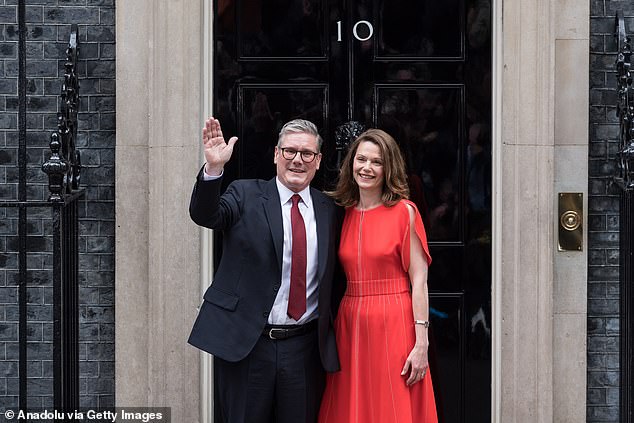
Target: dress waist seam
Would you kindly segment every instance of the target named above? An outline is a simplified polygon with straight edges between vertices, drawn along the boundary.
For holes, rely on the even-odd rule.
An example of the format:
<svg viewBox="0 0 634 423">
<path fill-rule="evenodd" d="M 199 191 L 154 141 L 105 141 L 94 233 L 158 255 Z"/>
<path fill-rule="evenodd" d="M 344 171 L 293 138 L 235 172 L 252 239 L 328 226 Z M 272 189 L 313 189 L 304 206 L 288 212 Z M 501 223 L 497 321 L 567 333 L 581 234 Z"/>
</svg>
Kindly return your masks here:
<svg viewBox="0 0 634 423">
<path fill-rule="evenodd" d="M 343 297 L 367 297 L 382 296 L 395 295 L 408 294 L 410 290 L 402 290 L 404 291 L 390 292 L 383 292 L 361 293 L 356 293 L 346 292 Z"/>
</svg>

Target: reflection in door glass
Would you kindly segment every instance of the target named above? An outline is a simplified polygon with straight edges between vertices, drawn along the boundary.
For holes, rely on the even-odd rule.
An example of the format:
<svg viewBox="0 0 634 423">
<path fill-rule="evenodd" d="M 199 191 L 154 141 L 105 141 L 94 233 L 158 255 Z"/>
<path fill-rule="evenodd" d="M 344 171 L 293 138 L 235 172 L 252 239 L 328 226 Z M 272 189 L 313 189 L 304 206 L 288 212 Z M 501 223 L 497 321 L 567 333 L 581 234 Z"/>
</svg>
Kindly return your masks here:
<svg viewBox="0 0 634 423">
<path fill-rule="evenodd" d="M 274 149 L 277 143 L 279 131 L 287 121 L 297 118 L 306 119 L 314 123 L 319 127 L 323 127 L 323 119 L 325 106 L 326 92 L 325 86 L 303 87 L 299 84 L 289 84 L 274 86 L 248 84 L 241 87 L 239 98 L 241 103 L 239 109 L 241 113 L 240 121 L 241 125 L 240 137 L 242 146 L 240 150 L 241 174 L 243 178 L 257 178 L 268 179 L 275 176 L 275 168 L 273 164 Z"/>
<path fill-rule="evenodd" d="M 406 161 L 412 199 L 421 211 L 430 241 L 459 241 L 460 218 L 463 214 L 460 187 L 460 158 L 461 154 L 460 119 L 460 87 L 446 87 L 396 88 L 378 87 L 377 92 L 377 102 L 379 125 L 394 136 L 400 146 Z"/>
<path fill-rule="evenodd" d="M 325 55 L 325 47 L 322 41 L 322 36 L 324 25 L 322 9 L 322 2 L 318 0 L 243 0 L 239 2 L 240 30 L 239 57 L 321 57 Z"/>
<path fill-rule="evenodd" d="M 392 0 L 381 2 L 381 9 L 379 14 L 380 24 L 378 51 L 378 56 L 443 57 L 462 57 L 463 33 L 460 29 L 463 19 L 462 2 L 455 0 L 431 1 L 409 0 Z"/>
</svg>

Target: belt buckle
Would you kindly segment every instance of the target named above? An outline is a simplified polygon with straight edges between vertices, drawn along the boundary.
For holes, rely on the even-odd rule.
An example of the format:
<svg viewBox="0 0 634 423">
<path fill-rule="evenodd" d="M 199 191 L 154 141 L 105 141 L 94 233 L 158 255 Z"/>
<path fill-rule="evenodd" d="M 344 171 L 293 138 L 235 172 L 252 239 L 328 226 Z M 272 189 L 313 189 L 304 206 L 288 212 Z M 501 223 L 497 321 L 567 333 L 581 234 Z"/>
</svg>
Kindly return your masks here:
<svg viewBox="0 0 634 423">
<path fill-rule="evenodd" d="M 271 328 L 268 334 L 269 338 L 273 340 L 282 339 L 284 338 L 280 337 L 279 338 L 274 336 L 274 331 L 280 332 L 280 335 L 284 334 L 286 330 L 284 329 L 275 328 Z"/>
</svg>

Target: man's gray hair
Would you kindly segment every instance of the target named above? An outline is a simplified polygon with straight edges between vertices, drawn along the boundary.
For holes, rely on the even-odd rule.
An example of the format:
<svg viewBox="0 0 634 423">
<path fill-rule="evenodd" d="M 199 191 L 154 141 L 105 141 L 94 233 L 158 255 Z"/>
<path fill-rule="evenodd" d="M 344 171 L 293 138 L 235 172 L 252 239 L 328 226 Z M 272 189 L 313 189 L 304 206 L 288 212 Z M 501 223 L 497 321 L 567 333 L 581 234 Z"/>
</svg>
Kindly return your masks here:
<svg viewBox="0 0 634 423">
<path fill-rule="evenodd" d="M 318 131 L 316 126 L 311 122 L 307 120 L 301 119 L 295 119 L 286 123 L 281 129 L 278 137 L 278 141 L 277 146 L 280 147 L 282 139 L 285 135 L 295 133 L 303 133 L 313 135 L 316 137 L 318 144 L 318 151 L 320 151 L 322 146 L 323 140 Z"/>
</svg>

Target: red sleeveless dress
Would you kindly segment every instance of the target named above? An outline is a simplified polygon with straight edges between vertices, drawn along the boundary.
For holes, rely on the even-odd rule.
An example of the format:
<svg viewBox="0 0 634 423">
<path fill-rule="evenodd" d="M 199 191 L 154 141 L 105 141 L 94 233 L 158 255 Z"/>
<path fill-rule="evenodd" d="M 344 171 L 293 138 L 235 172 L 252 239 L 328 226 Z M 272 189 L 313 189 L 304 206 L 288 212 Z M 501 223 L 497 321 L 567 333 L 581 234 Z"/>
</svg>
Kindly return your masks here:
<svg viewBox="0 0 634 423">
<path fill-rule="evenodd" d="M 403 200 L 392 207 L 382 206 L 366 211 L 347 208 L 343 226 L 339 254 L 347 279 L 347 289 L 341 303 L 335 323 L 335 328 L 341 371 L 327 374 L 326 387 L 320 408 L 319 423 L 437 423 L 434 394 L 429 369 L 423 380 L 410 387 L 406 385 L 407 377 L 400 374 L 415 341 L 411 295 L 408 273 L 410 253 L 410 230 L 408 204 L 416 208 L 412 202 Z M 422 243 L 427 262 L 431 264 L 425 231 L 420 215 L 416 209 L 415 230 Z"/>
</svg>

